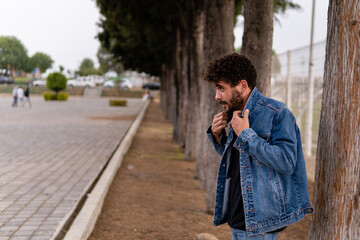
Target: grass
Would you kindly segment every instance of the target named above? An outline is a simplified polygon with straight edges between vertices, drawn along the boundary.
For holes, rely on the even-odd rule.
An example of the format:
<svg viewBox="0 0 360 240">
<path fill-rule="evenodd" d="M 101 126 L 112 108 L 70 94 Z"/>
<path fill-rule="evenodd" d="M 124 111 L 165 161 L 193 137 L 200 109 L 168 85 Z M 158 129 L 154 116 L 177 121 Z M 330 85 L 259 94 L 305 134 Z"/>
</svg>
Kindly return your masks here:
<svg viewBox="0 0 360 240">
<path fill-rule="evenodd" d="M 177 148 L 170 152 L 165 153 L 167 154 L 161 154 L 160 158 L 161 157 L 163 159 L 168 160 L 183 161 L 185 157 L 184 153 L 182 152 L 180 148 Z"/>
<path fill-rule="evenodd" d="M 113 88 L 111 89 L 103 89 L 101 96 L 106 97 L 116 97 L 133 98 L 142 98 L 144 94 L 144 90 L 123 90 L 119 88 Z"/>
</svg>

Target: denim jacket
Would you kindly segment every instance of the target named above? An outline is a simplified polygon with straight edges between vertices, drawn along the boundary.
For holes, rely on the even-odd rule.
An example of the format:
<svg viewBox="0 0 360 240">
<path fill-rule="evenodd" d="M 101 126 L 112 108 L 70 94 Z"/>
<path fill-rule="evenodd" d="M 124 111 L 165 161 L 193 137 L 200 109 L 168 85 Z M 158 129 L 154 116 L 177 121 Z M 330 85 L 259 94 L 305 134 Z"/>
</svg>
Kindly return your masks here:
<svg viewBox="0 0 360 240">
<path fill-rule="evenodd" d="M 244 109 L 249 109 L 249 128 L 242 131 L 236 140 L 233 146 L 239 150 L 240 172 L 240 179 L 247 235 L 255 235 L 272 231 L 292 224 L 302 219 L 305 215 L 314 212 L 310 205 L 305 164 L 302 148 L 300 133 L 293 115 L 284 104 L 273 99 L 265 97 L 254 87 Z M 229 189 L 229 179 L 227 179 L 227 173 L 230 162 L 231 148 L 230 144 L 233 137 L 233 132 L 231 125 L 227 137 L 224 129 L 221 135 L 219 143 L 216 143 L 210 127 L 207 131 L 208 137 L 218 154 L 222 156 L 219 167 L 218 172 L 214 217 L 214 225 L 219 225 L 227 222 L 227 212 Z"/>
</svg>

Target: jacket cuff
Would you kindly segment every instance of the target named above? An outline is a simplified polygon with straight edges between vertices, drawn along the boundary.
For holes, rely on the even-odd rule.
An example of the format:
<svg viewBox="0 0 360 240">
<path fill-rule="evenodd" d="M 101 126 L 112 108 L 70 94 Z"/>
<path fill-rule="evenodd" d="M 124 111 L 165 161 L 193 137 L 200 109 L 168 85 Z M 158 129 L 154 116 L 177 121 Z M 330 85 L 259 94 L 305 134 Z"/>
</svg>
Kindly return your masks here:
<svg viewBox="0 0 360 240">
<path fill-rule="evenodd" d="M 206 132 L 207 135 L 209 140 L 215 145 L 223 145 L 225 144 L 227 140 L 226 131 L 223 129 L 220 135 L 219 142 L 220 143 L 217 143 L 215 138 L 213 134 L 211 129 L 212 125 L 210 125 Z"/>
<path fill-rule="evenodd" d="M 256 132 L 251 128 L 247 128 L 242 131 L 236 140 L 234 145 L 235 145 L 236 148 L 244 148 L 244 147 L 247 143 L 249 139 L 253 136 L 257 136 Z"/>
</svg>

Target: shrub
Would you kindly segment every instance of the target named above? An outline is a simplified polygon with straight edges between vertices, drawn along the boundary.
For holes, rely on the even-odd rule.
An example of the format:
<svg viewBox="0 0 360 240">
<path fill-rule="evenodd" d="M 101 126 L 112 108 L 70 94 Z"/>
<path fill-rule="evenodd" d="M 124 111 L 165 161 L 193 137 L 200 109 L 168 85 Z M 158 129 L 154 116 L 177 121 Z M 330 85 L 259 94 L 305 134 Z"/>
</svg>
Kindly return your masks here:
<svg viewBox="0 0 360 240">
<path fill-rule="evenodd" d="M 109 102 L 110 106 L 126 106 L 127 104 L 127 100 L 123 99 L 109 99 Z"/>
<path fill-rule="evenodd" d="M 58 93 L 57 96 L 57 100 L 60 101 L 67 101 L 69 94 L 67 93 Z"/>
<path fill-rule="evenodd" d="M 43 96 L 45 100 L 46 101 L 53 100 L 57 100 L 56 94 L 55 93 L 47 92 L 43 92 Z"/>
<path fill-rule="evenodd" d="M 66 89 L 67 84 L 67 80 L 65 76 L 63 74 L 56 72 L 49 74 L 47 78 L 46 79 L 46 84 L 47 88 L 56 92 L 57 95 L 58 93 L 58 92 L 63 90 Z"/>
</svg>

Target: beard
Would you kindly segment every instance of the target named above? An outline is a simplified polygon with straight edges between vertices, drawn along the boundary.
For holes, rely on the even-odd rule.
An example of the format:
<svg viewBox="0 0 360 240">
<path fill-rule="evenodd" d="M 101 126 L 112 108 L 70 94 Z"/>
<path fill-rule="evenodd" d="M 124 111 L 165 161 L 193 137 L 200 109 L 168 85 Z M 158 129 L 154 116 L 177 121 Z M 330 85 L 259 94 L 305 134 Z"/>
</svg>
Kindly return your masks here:
<svg viewBox="0 0 360 240">
<path fill-rule="evenodd" d="M 235 89 L 232 92 L 232 97 L 229 102 L 223 101 L 218 101 L 219 104 L 227 104 L 229 107 L 227 111 L 225 112 L 228 117 L 227 122 L 229 123 L 231 120 L 233 116 L 233 112 L 238 110 L 242 110 L 243 104 L 244 104 L 244 100 L 241 93 Z"/>
</svg>

